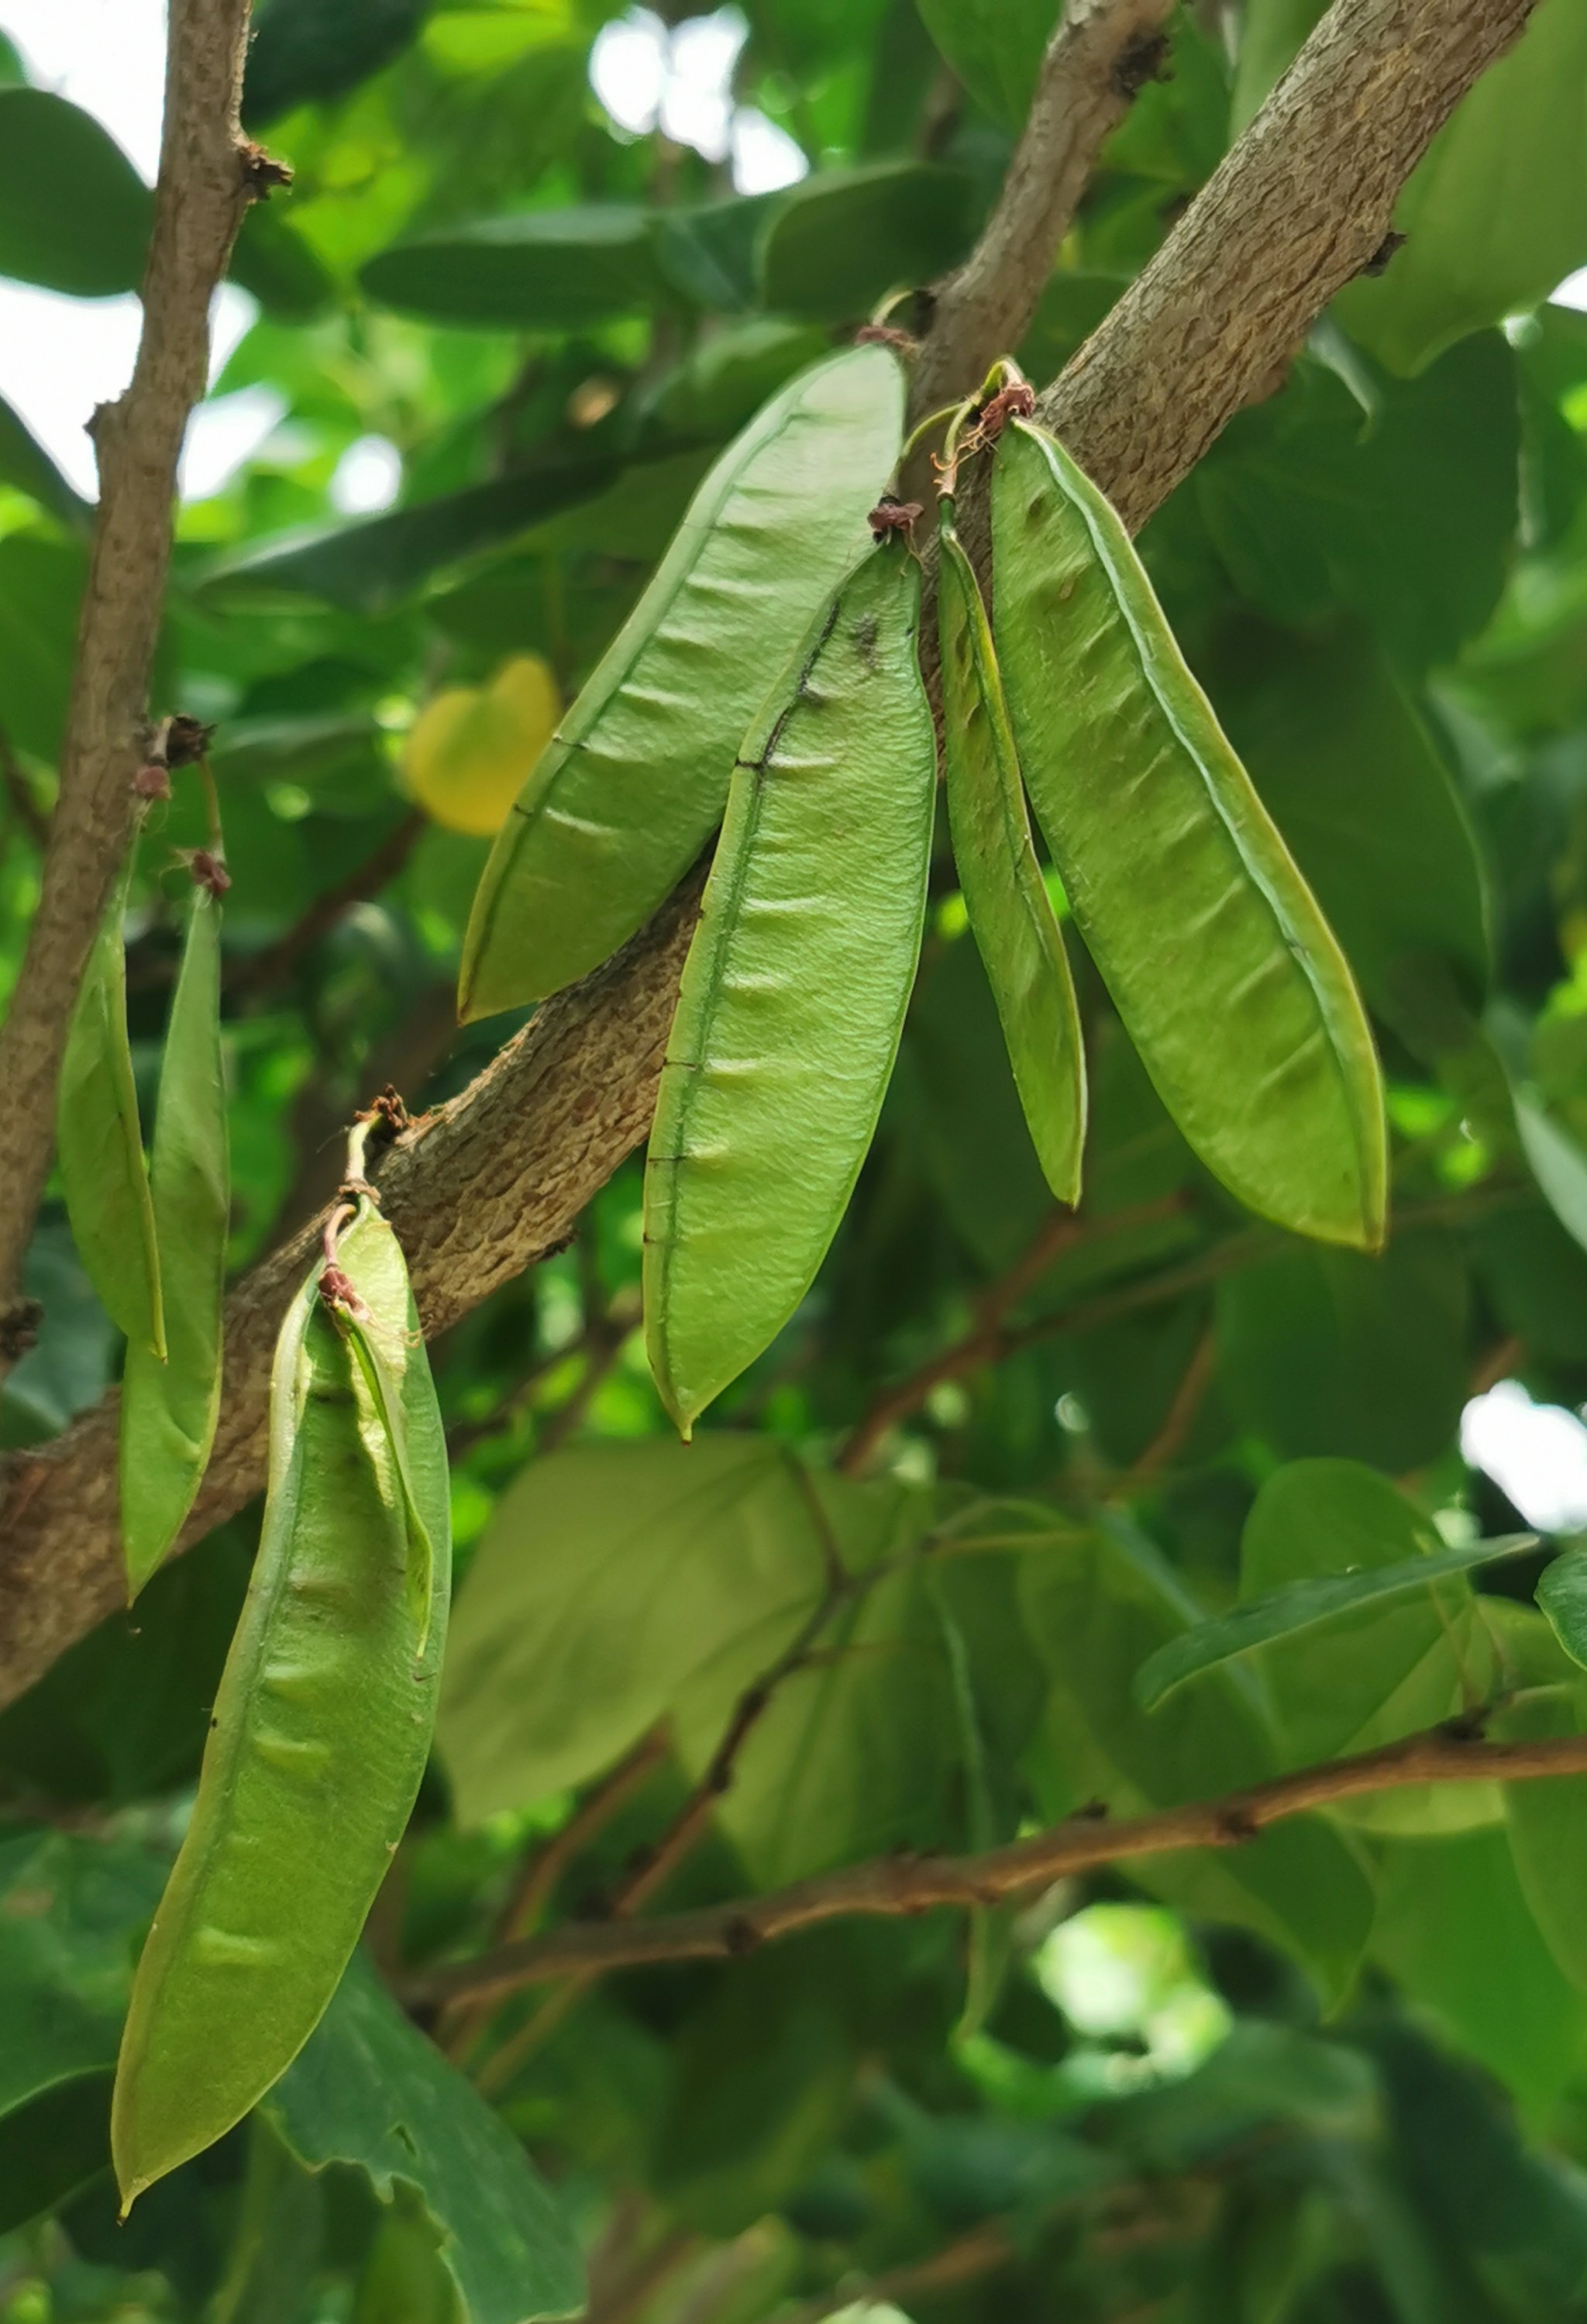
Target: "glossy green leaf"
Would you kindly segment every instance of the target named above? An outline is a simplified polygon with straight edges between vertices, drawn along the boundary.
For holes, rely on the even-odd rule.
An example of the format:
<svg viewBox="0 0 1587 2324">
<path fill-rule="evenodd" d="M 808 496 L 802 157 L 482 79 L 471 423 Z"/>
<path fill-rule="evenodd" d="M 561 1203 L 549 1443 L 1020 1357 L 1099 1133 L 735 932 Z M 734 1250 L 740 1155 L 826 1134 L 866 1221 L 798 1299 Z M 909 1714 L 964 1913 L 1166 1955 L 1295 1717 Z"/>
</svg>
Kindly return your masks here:
<svg viewBox="0 0 1587 2324">
<path fill-rule="evenodd" d="M 425 1766 L 446 1624 L 450 1537 L 444 1438 L 400 1250 L 391 1231 L 366 1205 L 340 1243 L 339 1260 L 370 1314 L 404 1405 L 410 1461 L 436 1555 L 428 1624 L 411 1605 L 410 1526 L 390 1445 L 354 1355 L 319 1297 L 318 1268 L 288 1312 L 272 1377 L 269 1490 L 260 1557 L 220 1690 L 195 1811 L 137 1973 L 118 2071 L 111 2133 L 125 2201 L 223 2135 L 279 2077 L 313 2030 L 332 1996 L 403 1830 Z"/>
<path fill-rule="evenodd" d="M 951 503 L 945 501 L 939 522 L 938 615 L 941 646 L 946 788 L 955 859 L 971 923 L 994 995 L 1025 1116 L 1047 1185 L 1058 1198 L 1072 1204 L 1079 1200 L 1086 1106 L 1083 1036 L 1064 941 L 1037 861 L 1017 752 L 1008 718 L 992 634 L 976 576 L 953 527 Z"/>
<path fill-rule="evenodd" d="M 140 1341 L 128 1345 L 120 1424 L 120 1481 L 123 1539 L 130 1597 L 135 1597 L 170 1551 L 198 1492 L 215 1435 L 221 1392 L 223 1295 L 231 1205 L 224 1065 L 220 1038 L 220 904 L 197 887 L 168 1031 L 155 1126 L 151 1177 L 167 1347 L 162 1362 Z"/>
<path fill-rule="evenodd" d="M 87 557 L 82 545 L 18 531 L 0 540 L 0 687 L 4 688 L 5 730 L 14 746 L 49 762 L 56 762 L 63 736 L 80 603 L 87 573 Z"/>
<path fill-rule="evenodd" d="M 582 2264 L 567 2224 L 512 2133 L 414 2026 L 361 1957 L 353 1958 L 310 2043 L 265 2099 L 263 2111 L 292 2153 L 311 2171 L 346 2163 L 363 2172 L 382 2200 L 390 2203 L 411 2188 L 439 2236 L 440 2258 L 457 2288 L 467 2324 L 521 2324 L 578 2314 L 586 2302 Z"/>
<path fill-rule="evenodd" d="M 542 755 L 498 841 L 479 889 L 466 942 L 458 1001 L 466 1020 L 543 997 L 596 965 L 640 927 L 697 857 L 722 812 L 743 732 L 803 632 L 861 545 L 861 521 L 882 488 L 897 455 L 902 420 L 902 374 L 887 349 L 868 346 L 838 355 L 790 382 L 721 456 L 701 485 L 650 586 Z"/>
<path fill-rule="evenodd" d="M 955 170 L 918 162 L 892 161 L 817 174 L 805 180 L 775 213 L 761 247 L 761 302 L 773 312 L 831 320 L 863 321 L 875 303 L 892 289 L 930 281 L 965 255 L 975 228 L 973 180 Z"/>
<path fill-rule="evenodd" d="M 1191 1678 L 1273 1641 L 1287 1638 L 1342 1616 L 1420 1591 L 1450 1576 L 1536 1549 L 1535 1535 L 1497 1537 L 1420 1554 L 1409 1560 L 1361 1571 L 1315 1576 L 1241 1605 L 1227 1614 L 1195 1626 L 1149 1656 L 1138 1672 L 1134 1686 L 1135 1700 L 1146 1711 L 1157 1710 L 1167 1697 Z"/>
<path fill-rule="evenodd" d="M 163 1360 L 166 1346 L 154 1213 L 144 1155 L 126 1026 L 125 963 L 123 925 L 134 859 L 131 846 L 88 960 L 69 1028 L 57 1102 L 58 1155 L 73 1232 L 85 1267 L 106 1308 L 123 1333 Z"/>
<path fill-rule="evenodd" d="M 375 302 L 436 323 L 547 331 L 585 327 L 643 309 L 657 300 L 662 289 L 650 216 L 643 208 L 614 204 L 508 215 L 393 246 L 367 263 L 359 280 Z"/>
<path fill-rule="evenodd" d="M 996 638 L 1014 732 L 1031 798 L 1081 931 L 1164 1102 L 1201 1157 L 1248 1206 L 1300 1233 L 1374 1250 L 1383 1239 L 1386 1162 L 1381 1088 L 1370 1029 L 1340 949 L 1183 659 L 1117 514 L 1051 437 L 1017 420 L 998 446 L 993 486 Z"/>
<path fill-rule="evenodd" d="M 341 300 L 341 285 L 308 242 L 276 205 L 256 202 L 245 217 L 229 263 L 228 278 L 258 300 L 266 315 L 290 323 L 313 320 Z"/>
<path fill-rule="evenodd" d="M 769 1345 L 804 1297 L 836 1231 L 870 1144 L 898 1047 L 923 930 L 936 788 L 936 736 L 918 666 L 919 568 L 909 549 L 898 542 L 870 552 L 820 616 L 741 748 L 722 836 L 683 976 L 646 1164 L 644 1280 L 647 1346 L 661 1397 L 686 1438 L 702 1411 Z"/>
<path fill-rule="evenodd" d="M 996 119 L 1015 130 L 1023 126 L 1033 94 L 1042 55 L 1061 14 L 1051 0 L 918 0 L 920 13 L 942 55 L 975 101 Z"/>
<path fill-rule="evenodd" d="M 244 119 L 252 126 L 266 124 L 300 104 L 340 98 L 401 53 L 416 34 L 432 5 L 432 0 L 262 0 L 254 12 L 254 32 L 249 51 L 243 101 Z"/>
<path fill-rule="evenodd" d="M 1407 238 L 1379 281 L 1354 283 L 1338 304 L 1352 335 L 1397 372 L 1418 371 L 1455 339 L 1544 300 L 1565 275 L 1587 262 L 1587 20 L 1576 0 L 1542 0 L 1518 42 L 1481 75 L 1439 134 L 1399 197 L 1394 225 Z"/>
<path fill-rule="evenodd" d="M 58 291 L 97 297 L 134 290 L 141 281 L 152 217 L 152 195 L 123 152 L 94 117 L 57 94 L 22 87 L 0 87 L 0 273 Z"/>
<path fill-rule="evenodd" d="M 1220 1671 L 1205 1687 L 1177 1695 L 1158 1716 L 1148 1717 L 1130 1700 L 1132 1675 L 1149 1655 L 1192 1626 L 1201 1611 L 1163 1559 L 1143 1538 L 1121 1523 L 1111 1524 L 1020 1563 L 1021 1600 L 1030 1637 L 1055 1681 L 1047 1711 L 1052 1779 L 1038 1794 L 1049 1817 L 1074 1812 L 1100 1792 L 1114 1814 L 1215 1797 L 1278 1772 L 1279 1752 L 1248 1674 L 1237 1668 Z M 1353 1973 L 1372 1920 L 1372 1893 L 1363 1858 L 1347 1837 L 1320 1818 L 1303 1818 L 1274 1826 L 1237 1851 L 1137 1860 L 1136 1877 L 1199 1917 L 1247 1922 L 1302 1955 L 1333 1990 L 1342 1991 Z"/>
</svg>

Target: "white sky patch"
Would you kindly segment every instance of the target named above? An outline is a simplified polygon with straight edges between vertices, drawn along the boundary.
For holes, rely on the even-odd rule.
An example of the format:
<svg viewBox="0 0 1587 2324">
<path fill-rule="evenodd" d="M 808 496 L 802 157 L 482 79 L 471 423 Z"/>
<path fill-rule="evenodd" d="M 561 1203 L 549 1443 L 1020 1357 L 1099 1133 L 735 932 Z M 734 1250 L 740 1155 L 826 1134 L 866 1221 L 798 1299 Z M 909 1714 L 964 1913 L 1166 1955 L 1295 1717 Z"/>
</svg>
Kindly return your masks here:
<svg viewBox="0 0 1587 2324">
<path fill-rule="evenodd" d="M 655 11 L 639 5 L 602 29 L 592 49 L 591 85 L 615 125 L 636 136 L 660 129 L 677 143 L 689 145 L 713 163 L 731 157 L 734 188 L 742 194 L 767 192 L 796 182 L 808 172 L 809 161 L 795 141 L 755 107 L 734 106 L 732 82 L 749 29 L 740 10 L 732 6 L 687 20 L 670 31 Z"/>
<path fill-rule="evenodd" d="M 1587 1528 L 1587 1428 L 1576 1414 L 1556 1406 L 1535 1404 L 1523 1385 L 1508 1379 L 1466 1405 L 1461 1423 L 1461 1451 L 1468 1466 L 1480 1470 L 1496 1483 L 1528 1524 L 1548 1533 L 1569 1533 Z"/>
<path fill-rule="evenodd" d="M 97 405 L 120 395 L 131 376 L 142 318 L 136 297 L 85 300 L 0 280 L 0 390 L 76 488 L 90 499 L 97 495 L 97 470 L 86 425 Z M 148 181 L 152 181 L 158 161 L 164 73 L 164 0 L 0 0 L 0 29 L 14 42 L 33 80 L 78 104 L 101 122 Z M 286 406 L 272 390 L 252 389 L 207 403 L 194 417 L 181 466 L 183 497 L 203 498 L 218 490 L 277 427 Z M 247 294 L 229 284 L 219 291 L 213 312 L 213 379 L 251 326 L 258 309 Z"/>
<path fill-rule="evenodd" d="M 398 497 L 402 479 L 402 458 L 395 445 L 383 437 L 370 434 L 355 440 L 342 456 L 329 484 L 329 500 L 338 513 L 350 516 L 377 513 L 392 506 Z"/>
<path fill-rule="evenodd" d="M 1565 279 L 1554 293 L 1553 302 L 1581 309 L 1587 309 L 1587 266 L 1578 270 Z"/>
</svg>

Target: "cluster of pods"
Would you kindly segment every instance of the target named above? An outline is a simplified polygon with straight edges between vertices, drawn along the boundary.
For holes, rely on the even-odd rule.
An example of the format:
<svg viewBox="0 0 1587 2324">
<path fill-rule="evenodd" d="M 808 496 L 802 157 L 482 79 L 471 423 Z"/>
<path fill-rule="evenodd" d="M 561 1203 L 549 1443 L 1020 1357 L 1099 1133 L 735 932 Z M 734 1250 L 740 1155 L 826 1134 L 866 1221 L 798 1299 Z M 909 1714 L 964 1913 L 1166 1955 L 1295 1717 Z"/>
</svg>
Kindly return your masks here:
<svg viewBox="0 0 1587 2324">
<path fill-rule="evenodd" d="M 540 1001 L 596 966 L 642 927 L 721 829 L 669 1043 L 644 1182 L 646 1332 L 658 1388 L 682 1432 L 769 1345 L 803 1299 L 833 1239 L 871 1142 L 895 1057 L 925 927 L 938 781 L 938 738 L 921 669 L 922 568 L 909 511 L 884 496 L 903 456 L 904 369 L 882 334 L 816 364 L 771 401 L 708 475 L 643 597 L 529 777 L 484 873 L 465 947 L 460 1001 L 466 1019 Z M 1380 1077 L 1368 1022 L 1340 948 L 1188 669 L 1117 513 L 1034 415 L 1032 397 L 1008 365 L 948 420 L 936 563 L 943 768 L 952 849 L 1037 1154 L 1057 1198 L 1079 1200 L 1086 1110 L 1084 1052 L 1063 931 L 1033 839 L 1032 807 L 1074 920 L 1167 1106 L 1205 1165 L 1247 1206 L 1291 1231 L 1370 1250 L 1384 1234 L 1386 1145 Z M 344 1200 L 282 1328 L 272 1373 L 268 1494 L 260 1557 L 224 1676 L 193 1817 L 139 1968 L 113 2102 L 113 2144 L 125 2200 L 226 2133 L 286 2069 L 329 2002 L 412 1805 L 430 1740 L 450 1576 L 445 1439 L 400 1247 L 363 1172 L 367 1122 L 355 1134 Z M 171 1016 L 150 1182 L 125 1051 L 123 888 L 99 939 L 74 1025 L 61 1105 L 62 1173 L 83 1257 L 130 1339 L 124 1410 L 124 1530 L 134 1591 L 167 1554 L 196 1497 L 216 1431 L 226 1192 L 218 1033 L 218 903 L 199 890 Z M 990 462 L 993 612 L 955 529 L 954 486 L 964 462 Z"/>
</svg>

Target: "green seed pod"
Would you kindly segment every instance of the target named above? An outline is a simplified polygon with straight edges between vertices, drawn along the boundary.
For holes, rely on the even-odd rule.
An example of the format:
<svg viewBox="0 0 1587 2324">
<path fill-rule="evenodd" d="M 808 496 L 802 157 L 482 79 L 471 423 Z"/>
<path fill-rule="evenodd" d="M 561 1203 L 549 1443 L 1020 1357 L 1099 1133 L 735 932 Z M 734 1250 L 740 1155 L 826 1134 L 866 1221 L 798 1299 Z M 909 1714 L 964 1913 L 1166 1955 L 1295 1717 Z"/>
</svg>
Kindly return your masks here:
<svg viewBox="0 0 1587 2324">
<path fill-rule="evenodd" d="M 1038 1160 L 1053 1194 L 1071 1205 L 1079 1200 L 1086 1112 L 1084 1047 L 1074 986 L 1062 936 L 1038 861 L 990 626 L 975 574 L 955 530 L 952 502 L 944 500 L 939 519 L 938 613 L 946 799 L 954 853 L 968 916 L 997 1006 L 1015 1080 Z"/>
<path fill-rule="evenodd" d="M 401 1411 L 408 1482 L 342 1316 L 325 1305 L 318 1268 L 288 1312 L 272 1370 L 268 1493 L 259 1556 L 219 1692 L 193 1817 L 137 1969 L 112 2104 L 112 2147 L 124 2202 L 229 2130 L 290 2065 L 330 2001 L 407 1821 L 429 1753 L 449 1588 L 450 1537 L 444 1435 L 399 1244 L 367 1203 L 341 1241 L 337 1259 Z M 422 1615 L 415 1606 L 414 1567 L 428 1558 L 431 1586 Z M 423 1517 L 423 1545 L 409 1515 L 409 1492 Z"/>
<path fill-rule="evenodd" d="M 936 739 L 917 661 L 920 581 L 915 558 L 896 540 L 862 561 L 818 621 L 743 748 L 675 1018 L 646 1168 L 644 1293 L 650 1361 L 664 1400 L 686 1436 L 701 1411 L 768 1345 L 804 1296 L 836 1231 L 873 1132 L 897 1048 L 921 942 L 934 807 Z"/>
<path fill-rule="evenodd" d="M 211 1451 L 218 1416 L 222 1370 L 222 1311 L 230 1198 L 225 1085 L 220 1040 L 220 904 L 201 887 L 196 890 L 167 1035 L 153 1141 L 151 1177 L 168 1350 L 163 1363 L 140 1340 L 129 1342 L 124 1377 L 120 1426 L 120 1475 L 123 1536 L 130 1598 L 134 1598 L 170 1551 L 195 1500 Z"/>
<path fill-rule="evenodd" d="M 862 521 L 896 460 L 902 426 L 903 375 L 888 349 L 868 345 L 834 355 L 789 383 L 724 453 L 702 484 L 644 595 L 530 775 L 486 864 L 466 937 L 458 1002 L 465 1021 L 545 997 L 598 965 L 643 924 L 699 855 L 722 814 L 739 738 L 789 653 L 862 544 Z"/>
<path fill-rule="evenodd" d="M 131 845 L 88 962 L 70 1022 L 58 1092 L 57 1146 L 69 1215 L 82 1263 L 110 1316 L 126 1336 L 162 1360 L 166 1351 L 154 1213 L 144 1157 L 126 1025 L 124 920 L 135 851 Z"/>
<path fill-rule="evenodd" d="M 1050 435 L 1015 419 L 999 442 L 993 481 L 994 628 L 1008 705 L 1030 797 L 1085 941 L 1159 1093 L 1200 1157 L 1249 1208 L 1287 1228 L 1332 1242 L 1375 1250 L 1385 1233 L 1387 1163 L 1382 1089 L 1370 1028 L 1342 951 L 1181 654 L 1118 514 Z"/>
</svg>

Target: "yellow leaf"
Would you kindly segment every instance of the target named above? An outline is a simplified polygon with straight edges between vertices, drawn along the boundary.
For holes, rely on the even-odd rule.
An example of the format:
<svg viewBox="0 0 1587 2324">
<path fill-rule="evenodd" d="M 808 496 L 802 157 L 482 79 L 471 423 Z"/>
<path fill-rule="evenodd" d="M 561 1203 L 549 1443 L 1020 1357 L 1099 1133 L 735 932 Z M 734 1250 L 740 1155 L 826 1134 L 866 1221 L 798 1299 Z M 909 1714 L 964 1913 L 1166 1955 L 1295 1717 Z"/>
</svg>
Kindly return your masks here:
<svg viewBox="0 0 1587 2324">
<path fill-rule="evenodd" d="M 435 821 L 449 830 L 487 837 L 499 829 L 529 772 L 555 730 L 562 708 L 558 689 L 549 668 L 536 656 L 521 656 L 506 661 L 487 687 L 448 687 L 433 697 L 418 717 L 409 740 L 405 759 L 408 783 L 416 800 Z"/>
</svg>

